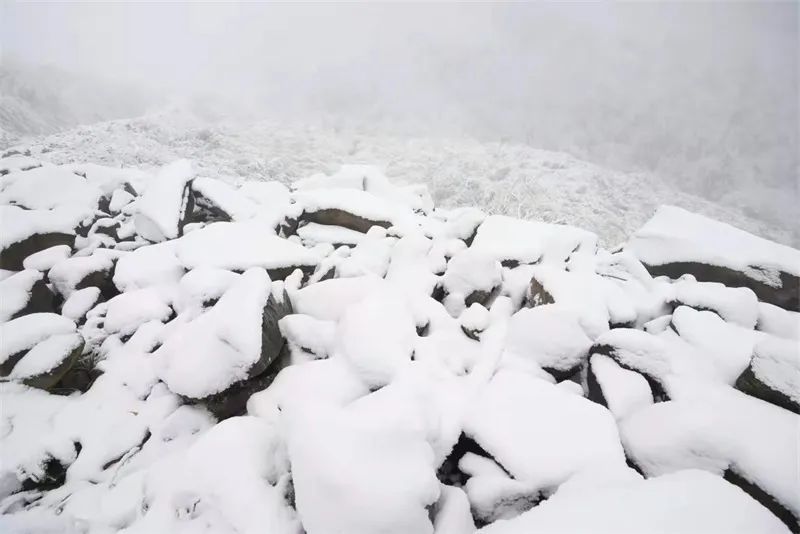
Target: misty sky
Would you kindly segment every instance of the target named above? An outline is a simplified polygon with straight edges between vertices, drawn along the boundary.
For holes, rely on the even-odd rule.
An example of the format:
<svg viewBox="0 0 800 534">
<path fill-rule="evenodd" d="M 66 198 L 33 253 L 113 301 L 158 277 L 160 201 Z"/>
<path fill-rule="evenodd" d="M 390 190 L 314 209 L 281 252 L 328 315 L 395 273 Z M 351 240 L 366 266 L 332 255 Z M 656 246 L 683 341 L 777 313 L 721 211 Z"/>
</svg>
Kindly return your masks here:
<svg viewBox="0 0 800 534">
<path fill-rule="evenodd" d="M 755 181 L 772 188 L 797 190 L 798 96 L 798 3 L 673 3 L 637 4 L 380 4 L 268 4 L 2 4 L 0 35 L 4 57 L 147 85 L 165 99 L 180 95 L 218 95 L 258 116 L 282 115 L 295 120 L 330 113 L 387 126 L 410 122 L 424 133 L 466 134 L 487 139 L 511 138 L 545 148 L 561 149 L 607 164 L 658 171 L 708 196 L 723 195 L 740 183 Z"/>
</svg>

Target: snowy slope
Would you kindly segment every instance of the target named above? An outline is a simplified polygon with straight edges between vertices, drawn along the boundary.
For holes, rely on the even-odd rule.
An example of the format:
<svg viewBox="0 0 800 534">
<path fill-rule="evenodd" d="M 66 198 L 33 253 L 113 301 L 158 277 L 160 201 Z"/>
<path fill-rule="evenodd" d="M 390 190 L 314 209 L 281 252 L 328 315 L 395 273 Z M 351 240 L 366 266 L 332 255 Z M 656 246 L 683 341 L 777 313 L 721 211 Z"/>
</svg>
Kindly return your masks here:
<svg viewBox="0 0 800 534">
<path fill-rule="evenodd" d="M 309 126 L 263 122 L 209 122 L 181 107 L 134 119 L 99 123 L 25 141 L 20 145 L 31 149 L 33 155 L 53 163 L 92 161 L 114 166 L 158 166 L 182 157 L 195 160 L 199 174 L 238 183 L 244 180 L 277 180 L 286 184 L 321 172 L 332 173 L 345 163 L 365 163 L 379 165 L 394 182 L 426 183 L 438 207 L 478 206 L 486 212 L 567 224 L 592 229 L 606 246 L 616 246 L 649 218 L 660 204 L 672 204 L 720 220 L 782 243 L 797 246 L 800 240 L 791 212 L 770 215 L 771 220 L 785 220 L 783 228 L 735 207 L 726 207 L 676 190 L 654 176 L 643 173 L 616 172 L 561 153 L 538 150 L 525 145 L 506 143 L 483 143 L 469 139 L 434 139 L 391 136 L 379 130 L 341 128 L 334 123 Z"/>
</svg>

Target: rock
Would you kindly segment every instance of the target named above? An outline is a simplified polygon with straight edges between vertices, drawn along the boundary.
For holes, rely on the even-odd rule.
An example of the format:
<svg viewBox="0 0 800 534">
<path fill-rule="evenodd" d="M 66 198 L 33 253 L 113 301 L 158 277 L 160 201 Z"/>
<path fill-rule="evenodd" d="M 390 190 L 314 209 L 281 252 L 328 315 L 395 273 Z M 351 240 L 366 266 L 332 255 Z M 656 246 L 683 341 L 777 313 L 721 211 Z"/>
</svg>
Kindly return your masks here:
<svg viewBox="0 0 800 534">
<path fill-rule="evenodd" d="M 294 198 L 303 210 L 299 218 L 301 222 L 338 226 L 365 233 L 373 226 L 388 228 L 401 220 L 402 207 L 366 191 L 346 189 L 312 189 L 295 193 Z"/>
<path fill-rule="evenodd" d="M 7 376 L 11 373 L 15 366 L 25 355 L 31 349 L 39 343 L 51 337 L 61 334 L 73 334 L 76 329 L 75 322 L 54 313 L 34 313 L 17 318 L 0 325 L 0 372 L 0 376 Z"/>
<path fill-rule="evenodd" d="M 154 354 L 159 378 L 174 392 L 186 398 L 198 400 L 223 393 L 233 385 L 261 375 L 279 355 L 284 344 L 278 324 L 279 319 L 291 312 L 291 304 L 286 294 L 279 300 L 272 295 L 270 278 L 262 268 L 251 268 L 238 278 L 213 307 L 192 321 L 180 325 Z"/>
<path fill-rule="evenodd" d="M 151 242 L 160 242 L 181 236 L 189 214 L 191 214 L 193 198 L 190 192 L 190 180 L 193 174 L 193 170 L 190 162 L 186 160 L 180 160 L 161 168 L 137 203 L 137 212 L 134 219 L 137 234 Z"/>
<path fill-rule="evenodd" d="M 75 241 L 75 228 L 79 222 L 74 213 L 61 210 L 26 210 L 16 206 L 0 206 L 0 225 L 4 229 L 0 234 L 0 269 L 15 270 L 23 270 L 23 262 L 28 256 L 52 247 L 60 245 L 65 245 L 72 249 Z"/>
<path fill-rule="evenodd" d="M 735 386 L 740 391 L 800 415 L 800 352 L 797 341 L 782 339 L 770 336 L 762 340 L 756 345 L 754 354 L 750 364 L 737 380 Z"/>
<path fill-rule="evenodd" d="M 274 235 L 258 221 L 241 223 L 237 222 L 217 222 L 190 233 L 174 242 L 174 251 L 181 264 L 188 269 L 200 267 L 213 267 L 242 272 L 252 267 L 261 267 L 267 270 L 272 280 L 283 280 L 296 269 L 300 269 L 308 276 L 313 272 L 319 261 L 318 255 L 298 244 Z M 241 243 L 248 243 L 246 247 Z"/>
<path fill-rule="evenodd" d="M 506 350 L 524 358 L 533 360 L 541 367 L 550 373 L 558 380 L 563 380 L 576 373 L 587 359 L 592 340 L 587 336 L 574 313 L 555 304 L 551 304 L 528 308 L 524 308 L 515 313 L 509 320 L 507 338 L 505 346 Z"/>
<path fill-rule="evenodd" d="M 445 292 L 445 298 L 451 295 L 455 298 L 463 299 L 464 305 L 468 307 L 475 303 L 486 306 L 493 291 L 500 286 L 502 279 L 502 270 L 500 262 L 487 255 L 471 249 L 466 249 L 456 254 L 448 263 L 446 270 L 442 278 L 442 286 Z"/>
<path fill-rule="evenodd" d="M 235 383 L 223 392 L 205 397 L 198 400 L 190 398 L 190 402 L 203 406 L 207 409 L 220 421 L 228 418 L 247 414 L 247 401 L 253 395 L 268 388 L 282 369 L 291 364 L 291 357 L 288 346 L 284 345 L 276 359 L 272 360 L 265 371 L 240 382 Z"/>
<path fill-rule="evenodd" d="M 524 220 L 500 215 L 487 216 L 478 229 L 470 248 L 487 255 L 509 267 L 513 267 L 524 264 L 545 263 L 561 266 L 574 256 L 593 256 L 597 246 L 597 236 L 590 232 L 571 226 Z"/>
<path fill-rule="evenodd" d="M 233 187 L 220 180 L 208 178 L 197 178 L 191 182 L 191 193 L 193 197 L 193 206 L 189 219 L 193 222 L 216 222 L 220 221 L 245 220 L 252 218 L 258 214 L 259 208 L 258 204 Z"/>
<path fill-rule="evenodd" d="M 19 381 L 28 386 L 50 391 L 71 368 L 81 355 L 84 345 L 83 337 L 76 333 L 52 336 L 42 341 L 29 350 L 16 364 L 9 375 L 9 379 Z"/>
<path fill-rule="evenodd" d="M 24 270 L 0 281 L 0 322 L 7 321 L 27 314 L 41 312 L 55 312 L 54 301 L 55 297 L 44 281 L 44 274 L 34 270 Z"/>
<path fill-rule="evenodd" d="M 607 410 L 584 398 L 573 394 L 555 385 L 523 373 L 499 369 L 465 412 L 464 432 L 486 451 L 515 479 L 527 484 L 530 491 L 550 491 L 581 471 L 602 467 L 610 469 L 626 469 L 625 458 L 614 419 Z"/>
<path fill-rule="evenodd" d="M 118 290 L 113 282 L 114 272 L 117 257 L 98 248 L 91 256 L 75 256 L 61 261 L 55 264 L 48 274 L 50 279 L 58 293 L 67 298 L 74 291 L 90 287 L 98 287 L 106 300 L 118 294 Z"/>
<path fill-rule="evenodd" d="M 600 354 L 593 354 L 590 358 L 587 373 L 588 397 L 591 400 L 608 408 L 618 421 L 642 407 L 650 405 L 654 402 L 651 389 L 646 379 L 639 373 L 623 368 L 610 357 Z"/>
<path fill-rule="evenodd" d="M 632 238 L 626 248 L 639 258 L 653 276 L 667 276 L 676 280 L 686 274 L 692 274 L 698 281 L 720 283 L 730 287 L 746 287 L 751 289 L 760 300 L 791 310 L 800 311 L 800 251 L 759 237 L 724 223 L 672 206 L 662 206 L 657 212 Z"/>
<path fill-rule="evenodd" d="M 798 467 L 797 442 L 798 415 L 755 398 L 727 386 L 693 388 L 685 398 L 653 404 L 637 411 L 619 422 L 620 433 L 629 459 L 649 478 L 686 469 L 702 469 L 720 476 L 725 473 L 726 479 L 738 485 L 783 521 L 792 530 L 797 530 L 800 517 L 800 503 L 797 499 L 797 471 Z"/>
</svg>

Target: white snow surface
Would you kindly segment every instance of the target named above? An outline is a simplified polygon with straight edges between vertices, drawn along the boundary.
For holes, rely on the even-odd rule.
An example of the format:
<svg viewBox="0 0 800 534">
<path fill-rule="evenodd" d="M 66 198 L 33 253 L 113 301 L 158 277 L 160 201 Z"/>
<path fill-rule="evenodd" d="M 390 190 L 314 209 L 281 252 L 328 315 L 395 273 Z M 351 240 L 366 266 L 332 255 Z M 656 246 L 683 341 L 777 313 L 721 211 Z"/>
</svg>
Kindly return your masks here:
<svg viewBox="0 0 800 534">
<path fill-rule="evenodd" d="M 518 480 L 530 482 L 538 489 L 553 488 L 563 483 L 576 472 L 600 466 L 625 468 L 625 459 L 613 417 L 606 409 L 586 399 L 572 395 L 550 383 L 506 370 L 497 372 L 480 395 L 476 399 L 465 421 L 465 432 L 473 438 Z"/>
<path fill-rule="evenodd" d="M 47 271 L 61 260 L 68 258 L 72 252 L 71 248 L 67 245 L 57 245 L 27 256 L 23 261 L 23 265 L 25 269 L 33 269 L 41 271 Z"/>
<path fill-rule="evenodd" d="M 600 354 L 593 354 L 590 359 L 591 369 L 600 388 L 609 409 L 616 419 L 620 420 L 641 408 L 653 404 L 653 396 L 650 386 L 641 374 L 621 367 L 610 357 Z"/>
<path fill-rule="evenodd" d="M 137 232 L 148 241 L 159 242 L 178 237 L 180 220 L 183 213 L 187 183 L 193 177 L 193 170 L 190 160 L 180 160 L 163 167 L 149 182 L 147 189 L 136 205 L 137 211 L 135 221 Z"/>
<path fill-rule="evenodd" d="M 797 453 L 797 429 L 800 416 L 725 386 L 690 388 L 677 400 L 657 403 L 637 411 L 620 423 L 620 432 L 627 455 L 650 477 L 686 469 L 702 469 L 721 476 L 726 469 L 731 468 L 740 476 L 764 490 L 796 516 L 800 516 L 797 471 L 800 465 Z"/>
<path fill-rule="evenodd" d="M 778 275 L 780 271 L 800 276 L 800 250 L 772 242 L 735 227 L 674 206 L 662 206 L 648 222 L 634 234 L 627 246 L 644 264 L 661 265 L 676 262 L 696 262 L 722 266 L 741 272 L 752 278 L 774 287 L 782 287 Z"/>
<path fill-rule="evenodd" d="M 56 314 L 31 314 L 0 324 L 0 363 L 28 351 L 0 384 L 0 530 L 79 532 L 210 532 L 468 534 L 487 521 L 486 532 L 687 532 L 786 531 L 778 519 L 720 476 L 729 467 L 795 513 L 797 415 L 730 388 L 755 351 L 754 369 L 792 393 L 796 314 L 756 303 L 751 293 L 693 281 L 653 279 L 631 250 L 610 252 L 596 247 L 629 232 L 653 206 L 623 187 L 630 178 L 559 155 L 494 144 L 491 167 L 485 162 L 488 145 L 420 144 L 345 147 L 353 138 L 308 131 L 285 147 L 274 141 L 293 132 L 257 130 L 207 146 L 199 133 L 175 137 L 157 125 L 142 138 L 143 119 L 88 127 L 73 149 L 47 145 L 60 169 L 85 182 L 89 195 L 42 196 L 53 206 L 30 210 L 1 205 L 3 246 L 44 229 L 94 228 L 73 246 L 34 255 L 22 273 L 2 272 L 1 288 L 7 319 L 20 304 L 30 283 L 47 275 L 50 285 L 67 299 Z M 98 378 L 66 396 L 35 390 L 17 382 L 51 370 L 81 338 L 87 344 L 79 366 L 95 366 Z M 302 210 L 325 206 L 385 219 L 392 227 L 374 226 L 365 234 L 312 224 L 292 229 Z M 237 386 L 261 368 L 264 322 L 264 308 L 271 298 L 291 312 L 277 323 L 288 351 L 245 387 L 257 389 L 247 400 Z M 185 191 L 192 178 L 196 191 L 232 216 L 232 222 L 194 223 L 179 236 Z M 590 362 L 609 409 L 584 397 L 590 383 L 584 366 L 575 381 L 557 382 L 545 369 L 567 371 L 585 364 L 593 343 L 612 347 L 612 356 L 593 355 Z M 92 156 L 122 140 L 141 143 L 135 151 L 141 169 L 116 168 L 134 152 L 127 144 L 96 159 L 110 166 L 69 162 L 71 149 Z M 112 289 L 77 288 L 87 274 L 114 266 Z M 462 434 L 484 450 L 460 457 L 457 473 L 446 472 Z M 249 415 L 217 421 L 211 411 L 221 398 Z M 554 296 L 554 305 L 527 299 L 533 276 Z M 434 207 L 432 200 L 461 201 L 468 195 L 480 199 L 480 208 Z M 493 290 L 486 302 L 466 308 L 464 300 L 474 289 Z M 96 212 L 96 192 L 115 203 L 112 218 Z M 36 487 L 61 463 L 65 478 L 51 487 Z M 391 156 L 387 165 L 348 164 L 373 155 Z M 626 454 L 650 477 L 645 481 L 626 465 Z M 276 151 L 266 159 L 250 133 Z M 120 240 L 96 231 L 118 224 Z M 196 161 L 168 165 L 178 151 Z M 307 139 L 317 143 L 315 156 L 308 157 Z M 571 225 L 585 222 L 598 235 Z"/>
<path fill-rule="evenodd" d="M 82 344 L 83 340 L 78 333 L 55 335 L 48 337 L 33 347 L 14 367 L 8 378 L 22 380 L 44 374 L 54 369 L 67 357 Z"/>
<path fill-rule="evenodd" d="M 173 392 L 193 398 L 201 398 L 222 391 L 234 383 L 247 377 L 248 370 L 261 358 L 261 335 L 263 310 L 270 295 L 270 278 L 264 269 L 252 268 L 244 273 L 228 290 L 210 310 L 189 322 L 178 326 L 169 338 L 153 355 L 157 362 L 159 376 Z"/>
<path fill-rule="evenodd" d="M 687 470 L 646 480 L 633 480 L 592 487 L 564 488 L 540 505 L 514 519 L 497 522 L 478 531 L 482 534 L 526 534 L 537 532 L 568 534 L 639 534 L 645 532 L 656 534 L 686 534 L 692 532 L 714 534 L 787 533 L 788 529 L 766 510 L 739 489 L 716 477 L 700 471 Z"/>
<path fill-rule="evenodd" d="M 505 349 L 525 358 L 531 358 L 542 367 L 564 372 L 572 370 L 587 358 L 592 341 L 585 333 L 576 315 L 568 310 L 562 309 L 556 304 L 549 304 L 528 308 L 524 308 L 515 313 L 509 320 L 508 335 Z"/>
<path fill-rule="evenodd" d="M 0 322 L 8 321 L 15 314 L 23 310 L 28 303 L 31 297 L 31 290 L 34 284 L 44 277 L 40 272 L 33 270 L 24 270 L 0 281 Z"/>
</svg>

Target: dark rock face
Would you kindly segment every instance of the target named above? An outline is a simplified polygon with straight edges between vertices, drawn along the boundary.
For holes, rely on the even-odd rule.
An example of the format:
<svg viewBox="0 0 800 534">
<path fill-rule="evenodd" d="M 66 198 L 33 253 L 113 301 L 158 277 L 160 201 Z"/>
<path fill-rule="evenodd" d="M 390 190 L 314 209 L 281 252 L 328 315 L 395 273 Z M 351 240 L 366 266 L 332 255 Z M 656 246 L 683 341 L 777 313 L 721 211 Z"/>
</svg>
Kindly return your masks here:
<svg viewBox="0 0 800 534">
<path fill-rule="evenodd" d="M 373 226 L 380 226 L 388 229 L 391 225 L 390 221 L 370 220 L 343 210 L 337 209 L 325 209 L 312 212 L 303 212 L 300 217 L 300 221 L 307 222 L 312 222 L 325 225 L 333 225 L 348 228 L 360 232 L 365 233 Z"/>
<path fill-rule="evenodd" d="M 31 288 L 30 297 L 26 305 L 20 310 L 12 315 L 9 319 L 14 319 L 31 313 L 48 312 L 52 313 L 56 311 L 56 297 L 46 284 L 42 278 L 35 282 Z"/>
<path fill-rule="evenodd" d="M 71 369 L 82 353 L 84 345 L 82 340 L 77 347 L 73 349 L 61 363 L 53 369 L 46 373 L 23 380 L 23 383 L 28 386 L 49 391 L 57 385 L 68 371 Z"/>
<path fill-rule="evenodd" d="M 594 372 L 592 364 L 592 360 L 590 357 L 588 368 L 587 366 L 587 371 L 588 399 L 607 408 L 608 404 L 601 387 Z"/>
<path fill-rule="evenodd" d="M 800 532 L 800 518 L 794 516 L 791 511 L 775 500 L 772 496 L 756 485 L 737 473 L 734 469 L 728 468 L 724 473 L 724 479 L 740 488 L 769 510 L 788 527 L 791 532 L 796 533 Z"/>
<path fill-rule="evenodd" d="M 284 290 L 283 302 L 279 303 L 271 295 L 263 311 L 262 328 L 261 359 L 250 369 L 248 378 L 233 385 L 224 391 L 195 401 L 202 404 L 219 420 L 245 414 L 247 400 L 255 393 L 268 387 L 283 367 L 289 365 L 291 358 L 288 348 L 278 326 L 278 321 L 285 316 L 293 312 L 291 302 L 287 294 Z"/>
<path fill-rule="evenodd" d="M 219 206 L 205 196 L 199 191 L 195 189 L 191 189 L 189 196 L 190 200 L 185 214 L 186 222 L 190 223 L 202 222 L 206 223 L 217 222 L 227 222 L 232 220 L 232 216 Z"/>
<path fill-rule="evenodd" d="M 23 260 L 30 255 L 54 246 L 61 245 L 67 245 L 73 248 L 75 240 L 75 235 L 55 232 L 48 233 L 34 234 L 18 242 L 12 244 L 6 248 L 0 251 L 0 269 L 19 271 L 23 269 Z"/>
<path fill-rule="evenodd" d="M 738 378 L 735 384 L 735 388 L 749 395 L 760 399 L 800 415 L 800 405 L 783 392 L 777 390 L 772 388 L 761 380 L 754 372 L 752 362 Z"/>
<path fill-rule="evenodd" d="M 647 373 L 642 370 L 630 366 L 621 361 L 614 346 L 602 344 L 594 344 L 588 354 L 602 354 L 611 357 L 621 368 L 639 373 L 645 378 L 649 385 L 655 402 L 662 402 L 670 400 L 669 396 L 658 378 Z"/>
<path fill-rule="evenodd" d="M 281 370 L 290 364 L 291 358 L 288 346 L 284 346 L 277 358 L 273 360 L 266 371 L 261 374 L 235 384 L 226 390 L 217 394 L 209 396 L 199 400 L 189 398 L 191 402 L 203 405 L 220 421 L 228 418 L 246 414 L 246 402 L 252 395 L 269 387 Z"/>
<path fill-rule="evenodd" d="M 526 307 L 533 307 L 546 304 L 551 304 L 555 302 L 555 300 L 549 292 L 548 292 L 540 281 L 533 277 L 531 280 L 529 290 L 526 299 Z"/>
<path fill-rule="evenodd" d="M 793 311 L 800 311 L 800 278 L 785 272 L 780 272 L 781 287 L 772 287 L 759 280 L 754 279 L 743 272 L 731 269 L 727 267 L 696 262 L 675 262 L 659 265 L 644 264 L 652 276 L 666 276 L 675 280 L 685 274 L 691 274 L 700 282 L 718 282 L 730 287 L 747 287 L 754 291 L 759 300 Z M 752 268 L 758 269 L 757 265 Z"/>
</svg>

